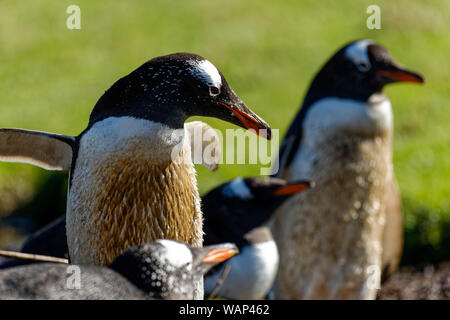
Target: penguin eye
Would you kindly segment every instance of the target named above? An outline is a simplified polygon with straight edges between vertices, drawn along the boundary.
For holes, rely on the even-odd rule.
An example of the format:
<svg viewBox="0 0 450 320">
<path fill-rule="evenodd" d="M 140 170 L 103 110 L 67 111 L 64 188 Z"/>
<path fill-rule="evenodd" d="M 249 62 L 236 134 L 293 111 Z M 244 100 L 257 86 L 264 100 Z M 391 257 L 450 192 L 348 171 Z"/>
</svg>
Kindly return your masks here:
<svg viewBox="0 0 450 320">
<path fill-rule="evenodd" d="M 364 72 L 369 70 L 370 69 L 370 65 L 368 63 L 361 61 L 357 63 L 357 67 L 360 71 Z"/>
<path fill-rule="evenodd" d="M 220 94 L 220 89 L 217 87 L 213 86 L 209 86 L 209 92 L 211 96 L 218 96 L 216 95 Z"/>
</svg>

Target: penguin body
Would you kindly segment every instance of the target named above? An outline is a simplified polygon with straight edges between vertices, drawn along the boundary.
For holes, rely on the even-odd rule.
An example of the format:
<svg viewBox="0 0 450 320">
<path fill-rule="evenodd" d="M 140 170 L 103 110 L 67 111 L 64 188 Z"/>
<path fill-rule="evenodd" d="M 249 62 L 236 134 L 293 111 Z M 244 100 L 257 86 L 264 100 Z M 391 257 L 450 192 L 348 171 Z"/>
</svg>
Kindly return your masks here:
<svg viewBox="0 0 450 320">
<path fill-rule="evenodd" d="M 208 273 L 205 278 L 205 293 L 211 294 L 219 285 L 218 296 L 233 299 L 263 299 L 271 287 L 276 275 L 279 261 L 278 250 L 269 228 L 265 225 L 278 206 L 289 197 L 310 187 L 311 183 L 306 181 L 290 183 L 274 178 L 244 178 L 239 177 L 212 190 L 202 198 L 204 218 L 205 244 L 213 244 L 220 243 L 224 239 L 237 245 L 240 251 L 238 255 Z M 219 282 L 226 267 L 229 271 L 221 284 Z"/>
<path fill-rule="evenodd" d="M 366 285 L 371 278 L 380 274 L 382 249 L 381 244 L 384 205 L 382 201 L 385 181 L 375 178 L 387 175 L 389 154 L 386 149 L 388 142 L 381 139 L 362 141 L 358 139 L 344 139 L 336 135 L 337 142 L 328 150 L 340 156 L 321 158 L 308 178 L 317 181 L 316 190 L 291 198 L 284 203 L 276 214 L 273 228 L 282 259 L 278 276 L 282 282 L 276 282 L 276 297 L 284 299 L 354 299 L 375 298 L 377 279 L 371 289 Z M 350 155 L 340 153 L 353 148 L 353 157 L 358 160 L 350 163 L 343 159 Z M 375 150 L 378 157 L 373 157 Z M 370 181 L 369 176 L 374 176 Z"/>
<path fill-rule="evenodd" d="M 168 240 L 157 240 L 157 241 L 129 248 L 113 260 L 112 264 L 108 267 L 71 265 L 51 263 L 42 263 L 18 267 L 0 271 L 0 299 L 68 299 L 72 300 L 87 299 L 128 299 L 138 300 L 149 299 L 193 299 L 194 288 L 205 272 L 216 264 L 229 258 L 237 252 L 237 248 L 230 244 L 222 244 L 214 246 L 199 248 L 194 248 L 179 242 Z"/>
<path fill-rule="evenodd" d="M 390 101 L 382 92 L 384 85 L 397 81 L 424 82 L 422 77 L 401 67 L 395 63 L 387 50 L 370 40 L 359 40 L 346 45 L 329 60 L 312 81 L 300 111 L 290 127 L 280 149 L 280 170 L 276 176 L 290 181 L 301 178 L 316 181 L 316 188 L 288 199 L 277 211 L 271 225 L 280 253 L 280 267 L 274 290 L 277 299 L 374 299 L 378 288 L 383 264 L 390 262 L 382 261 L 383 249 L 383 235 L 385 230 L 387 203 L 399 201 L 391 198 L 399 195 L 388 192 L 395 181 L 392 163 L 392 147 L 393 119 Z M 401 216 L 401 210 L 391 213 Z M 402 229 L 392 228 L 395 234 Z"/>
<path fill-rule="evenodd" d="M 194 167 L 191 160 L 190 147 L 184 138 L 184 129 L 175 131 L 163 125 L 145 120 L 139 120 L 126 117 L 104 119 L 90 128 L 81 138 L 77 161 L 73 171 L 66 218 L 67 237 L 69 246 L 69 256 L 77 263 L 85 264 L 92 263 L 99 265 L 108 264 L 122 251 L 132 245 L 162 238 L 176 239 L 198 247 L 202 245 L 202 234 L 200 198 L 197 190 Z M 183 139 L 181 150 L 175 158 L 171 160 L 171 152 L 180 142 L 179 138 Z M 85 185 L 96 186 L 86 190 Z M 115 136 L 115 132 L 126 133 Z M 119 130 L 122 126 L 129 129 Z M 101 136 L 109 137 L 105 141 Z"/>
</svg>

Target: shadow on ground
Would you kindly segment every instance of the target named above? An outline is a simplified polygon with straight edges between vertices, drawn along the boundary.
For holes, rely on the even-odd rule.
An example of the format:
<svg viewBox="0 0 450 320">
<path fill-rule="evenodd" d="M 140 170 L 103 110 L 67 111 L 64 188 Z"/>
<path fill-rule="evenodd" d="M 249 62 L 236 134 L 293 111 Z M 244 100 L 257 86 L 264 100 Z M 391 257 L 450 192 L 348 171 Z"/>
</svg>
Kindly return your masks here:
<svg viewBox="0 0 450 320">
<path fill-rule="evenodd" d="M 18 229 L 19 232 L 26 234 L 31 233 L 43 227 L 65 213 L 66 209 L 67 189 L 67 174 L 58 172 L 54 173 L 45 174 L 41 182 L 32 198 L 26 203 L 19 206 L 9 215 L 2 220 L 2 224 L 11 227 Z"/>
</svg>

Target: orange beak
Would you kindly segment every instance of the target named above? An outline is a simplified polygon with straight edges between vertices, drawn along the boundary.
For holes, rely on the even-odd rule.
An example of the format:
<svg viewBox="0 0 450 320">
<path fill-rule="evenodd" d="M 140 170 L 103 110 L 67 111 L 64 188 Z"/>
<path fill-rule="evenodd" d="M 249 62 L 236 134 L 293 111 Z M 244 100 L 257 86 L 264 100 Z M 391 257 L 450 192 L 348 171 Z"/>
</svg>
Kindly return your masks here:
<svg viewBox="0 0 450 320">
<path fill-rule="evenodd" d="M 235 107 L 230 106 L 225 103 L 221 102 L 219 102 L 219 103 L 227 108 L 232 111 L 235 116 L 240 120 L 244 127 L 248 129 L 249 130 L 254 130 L 254 134 L 255 133 L 259 136 L 260 136 L 269 140 L 271 139 L 271 132 L 265 126 L 252 116 L 251 115 L 244 112 Z M 259 130 L 261 129 L 262 131 Z"/>
<path fill-rule="evenodd" d="M 420 83 L 424 83 L 424 78 L 418 74 L 404 69 L 398 68 L 396 68 L 396 67 L 392 69 L 378 70 L 376 72 L 377 75 L 385 77 L 397 82 L 403 82 Z"/>
<path fill-rule="evenodd" d="M 229 259 L 235 255 L 240 251 L 235 248 L 227 248 L 225 249 L 220 249 L 214 250 L 208 253 L 202 261 L 202 262 L 207 263 L 217 263 L 225 261 Z"/>
<path fill-rule="evenodd" d="M 292 195 L 297 193 L 302 192 L 314 186 L 314 184 L 313 183 L 308 181 L 309 182 L 299 182 L 286 185 L 279 188 L 273 193 L 276 195 Z"/>
</svg>

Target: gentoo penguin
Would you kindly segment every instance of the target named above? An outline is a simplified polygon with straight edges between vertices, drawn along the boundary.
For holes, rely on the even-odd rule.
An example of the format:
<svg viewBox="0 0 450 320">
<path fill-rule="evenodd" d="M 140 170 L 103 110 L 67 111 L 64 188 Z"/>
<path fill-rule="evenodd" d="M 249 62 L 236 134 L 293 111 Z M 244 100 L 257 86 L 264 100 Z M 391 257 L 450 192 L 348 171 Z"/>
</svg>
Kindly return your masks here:
<svg viewBox="0 0 450 320">
<path fill-rule="evenodd" d="M 247 107 L 228 85 L 223 75 L 212 63 L 200 56 L 188 53 L 176 53 L 152 59 L 118 81 L 102 95 L 92 111 L 87 128 L 76 137 L 14 129 L 4 129 L 0 131 L 0 160 L 24 162 L 55 170 L 70 169 L 66 224 L 69 254 L 72 263 L 81 264 L 109 265 L 116 256 L 128 247 L 161 238 L 177 240 L 198 247 L 202 245 L 202 220 L 194 167 L 191 159 L 190 142 L 185 133 L 184 121 L 190 116 L 204 116 L 215 117 L 246 128 L 258 130 L 258 134 L 270 138 L 270 127 Z"/>
<path fill-rule="evenodd" d="M 82 266 L 52 263 L 46 263 L 23 266 L 0 271 L 0 299 L 89 299 L 193 299 L 193 288 L 202 276 L 214 265 L 231 257 L 238 252 L 236 246 L 229 244 L 222 244 L 199 248 L 190 247 L 184 243 L 164 239 L 129 248 L 116 258 L 109 267 L 91 266 Z"/>
<path fill-rule="evenodd" d="M 207 124 L 199 121 L 185 123 L 186 132 L 191 144 L 191 153 L 192 161 L 196 164 L 201 164 L 212 171 L 217 170 L 222 152 L 222 148 L 220 138 L 215 130 Z M 66 217 L 62 216 L 41 229 L 35 232 L 28 237 L 22 247 L 21 252 L 69 259 L 66 231 Z M 37 261 L 22 259 L 7 259 L 1 260 L 2 258 L 0 254 L 0 269 L 27 264 L 34 263 Z M 201 148 L 195 146 L 200 140 Z M 200 149 L 200 155 L 195 153 Z"/>
<path fill-rule="evenodd" d="M 269 229 L 264 225 L 282 202 L 292 195 L 310 188 L 311 183 L 306 181 L 287 183 L 283 180 L 274 178 L 244 178 L 239 177 L 214 189 L 202 197 L 202 206 L 204 217 L 205 244 L 215 244 L 223 242 L 232 242 L 238 246 L 240 254 L 210 271 L 205 277 L 205 293 L 210 294 L 218 287 L 217 295 L 228 299 L 259 299 L 264 298 L 271 287 L 275 278 L 278 266 L 278 251 Z M 226 266 L 230 267 L 229 271 L 221 285 L 217 284 L 221 278 Z"/>
<path fill-rule="evenodd" d="M 399 256 L 391 257 L 392 261 L 382 261 L 383 247 L 383 231 L 401 232 L 396 236 L 384 236 L 385 239 L 402 237 L 401 228 L 389 228 L 392 214 L 401 219 L 398 194 L 391 191 L 395 182 L 392 161 L 393 116 L 389 99 L 382 92 L 383 86 L 396 82 L 424 83 L 424 79 L 418 74 L 405 69 L 395 62 L 386 49 L 370 40 L 357 40 L 343 47 L 324 65 L 312 82 L 297 116 L 291 125 L 282 143 L 279 155 L 280 170 L 275 176 L 288 180 L 309 179 L 316 182 L 316 187 L 289 199 L 276 211 L 271 227 L 280 251 L 280 267 L 275 286 L 275 297 L 279 299 L 374 299 L 378 288 L 382 264 L 397 265 Z M 389 202 L 392 209 L 398 211 L 387 213 L 388 221 L 384 217 Z M 401 246 L 401 239 L 396 246 Z"/>
<path fill-rule="evenodd" d="M 66 232 L 66 217 L 62 216 L 32 234 L 27 238 L 20 251 L 26 253 L 49 256 L 68 259 L 69 257 Z M 192 161 L 196 164 L 200 164 L 213 171 L 217 170 L 222 150 L 220 138 L 216 131 L 207 124 L 199 121 L 185 123 L 186 132 L 191 142 L 191 151 Z M 34 263 L 37 261 L 22 259 L 5 259 L 0 261 L 0 269 L 26 264 Z M 196 144 L 201 141 L 201 148 L 197 149 Z M 200 156 L 196 154 L 196 150 L 200 150 Z"/>
</svg>

